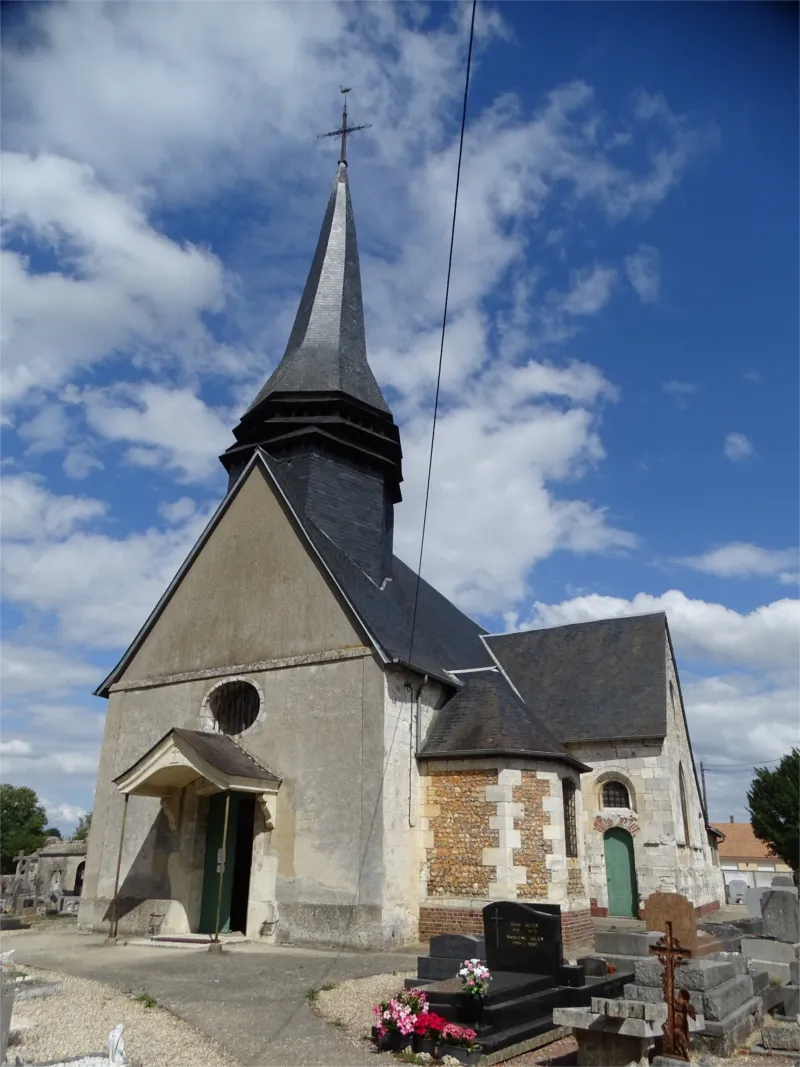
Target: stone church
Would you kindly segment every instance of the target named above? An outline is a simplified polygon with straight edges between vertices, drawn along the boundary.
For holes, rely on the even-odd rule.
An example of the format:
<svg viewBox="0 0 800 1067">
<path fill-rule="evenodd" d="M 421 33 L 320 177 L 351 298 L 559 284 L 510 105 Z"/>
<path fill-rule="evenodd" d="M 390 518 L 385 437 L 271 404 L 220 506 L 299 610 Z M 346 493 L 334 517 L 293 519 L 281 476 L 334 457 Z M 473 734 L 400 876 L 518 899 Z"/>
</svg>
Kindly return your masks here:
<svg viewBox="0 0 800 1067">
<path fill-rule="evenodd" d="M 346 162 L 341 161 L 333 184 L 314 257 L 284 356 L 242 417 L 221 460 L 229 476 L 227 495 L 123 658 L 96 691 L 109 699 L 79 920 L 83 928 L 162 935 L 239 930 L 255 940 L 386 948 L 444 931 L 479 931 L 483 904 L 499 898 L 560 904 L 566 946 L 591 940 L 591 915 L 634 915 L 654 890 L 680 890 L 701 913 L 717 908 L 724 895 L 714 839 L 705 821 L 666 617 L 658 614 L 490 636 L 393 554 L 393 509 L 401 499 L 402 455 L 399 431 L 367 360 L 358 251 Z"/>
</svg>

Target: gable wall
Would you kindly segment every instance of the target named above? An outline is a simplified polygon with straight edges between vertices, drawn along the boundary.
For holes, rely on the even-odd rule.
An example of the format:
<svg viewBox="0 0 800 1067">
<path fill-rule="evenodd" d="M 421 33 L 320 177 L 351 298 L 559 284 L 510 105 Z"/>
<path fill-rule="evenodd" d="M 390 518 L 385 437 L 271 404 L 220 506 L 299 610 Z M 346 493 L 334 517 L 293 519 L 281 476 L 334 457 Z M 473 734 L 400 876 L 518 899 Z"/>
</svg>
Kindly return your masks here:
<svg viewBox="0 0 800 1067">
<path fill-rule="evenodd" d="M 287 517 L 261 469 L 256 464 L 218 522 L 125 671 L 122 680 L 127 681 L 332 650 L 363 644 L 364 638 L 342 609 L 317 563 Z"/>
</svg>

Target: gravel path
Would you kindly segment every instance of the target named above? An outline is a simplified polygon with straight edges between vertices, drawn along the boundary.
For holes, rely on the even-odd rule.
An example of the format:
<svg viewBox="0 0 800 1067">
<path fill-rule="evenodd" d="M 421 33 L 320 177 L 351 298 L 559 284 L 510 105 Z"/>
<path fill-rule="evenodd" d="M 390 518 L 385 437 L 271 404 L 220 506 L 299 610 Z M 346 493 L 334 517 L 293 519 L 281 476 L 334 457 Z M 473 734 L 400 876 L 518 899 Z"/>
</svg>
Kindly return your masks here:
<svg viewBox="0 0 800 1067">
<path fill-rule="evenodd" d="M 51 996 L 28 999 L 15 1003 L 12 1016 L 12 1029 L 17 1020 L 24 1019 L 32 1024 L 22 1037 L 22 1042 L 9 1048 L 9 1061 L 18 1055 L 27 1063 L 38 1063 L 106 1051 L 109 1032 L 119 1023 L 123 1023 L 126 1058 L 139 1067 L 236 1067 L 236 1062 L 215 1044 L 187 1023 L 158 1007 L 151 1007 L 100 982 L 32 968 L 17 968 L 45 980 L 63 981 L 63 992 Z"/>
<path fill-rule="evenodd" d="M 322 1017 L 338 1026 L 342 1031 L 357 1039 L 370 1036 L 373 1023 L 372 1008 L 382 1000 L 402 990 L 405 977 L 416 977 L 415 970 L 393 974 L 381 974 L 344 981 L 329 990 L 320 990 L 315 1002 L 315 1008 Z"/>
</svg>

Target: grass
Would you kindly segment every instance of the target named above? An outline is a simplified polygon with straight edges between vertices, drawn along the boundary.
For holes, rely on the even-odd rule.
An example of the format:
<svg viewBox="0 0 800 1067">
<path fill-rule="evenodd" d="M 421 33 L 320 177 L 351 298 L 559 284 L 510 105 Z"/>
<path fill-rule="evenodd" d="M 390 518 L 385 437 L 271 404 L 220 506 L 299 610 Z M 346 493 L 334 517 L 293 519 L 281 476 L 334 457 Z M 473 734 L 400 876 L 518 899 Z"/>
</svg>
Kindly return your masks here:
<svg viewBox="0 0 800 1067">
<path fill-rule="evenodd" d="M 320 987 L 320 991 L 332 991 L 335 987 L 335 983 L 326 983 Z"/>
<path fill-rule="evenodd" d="M 144 991 L 134 998 L 134 999 L 146 1009 L 150 1009 L 157 1006 L 157 1001 L 150 994 Z"/>
<path fill-rule="evenodd" d="M 312 1004 L 316 1002 L 319 994 L 319 990 L 311 986 L 306 992 L 306 997 L 309 1004 Z"/>
</svg>

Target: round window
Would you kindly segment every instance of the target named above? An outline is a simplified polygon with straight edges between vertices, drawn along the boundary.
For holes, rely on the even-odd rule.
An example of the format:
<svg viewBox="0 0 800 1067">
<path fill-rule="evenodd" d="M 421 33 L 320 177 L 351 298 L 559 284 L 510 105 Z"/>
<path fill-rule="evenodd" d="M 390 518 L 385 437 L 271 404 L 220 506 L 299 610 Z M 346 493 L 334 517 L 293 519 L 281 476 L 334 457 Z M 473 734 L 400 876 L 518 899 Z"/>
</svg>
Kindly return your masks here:
<svg viewBox="0 0 800 1067">
<path fill-rule="evenodd" d="M 236 680 L 220 684 L 209 694 L 208 705 L 211 712 L 217 729 L 224 734 L 238 735 L 254 724 L 259 714 L 261 700 L 258 689 L 248 681 Z"/>
</svg>

